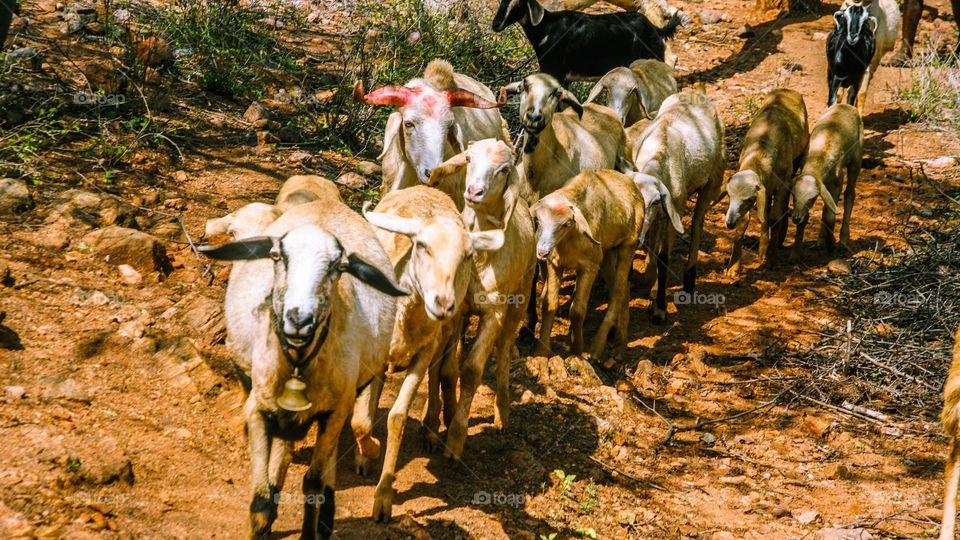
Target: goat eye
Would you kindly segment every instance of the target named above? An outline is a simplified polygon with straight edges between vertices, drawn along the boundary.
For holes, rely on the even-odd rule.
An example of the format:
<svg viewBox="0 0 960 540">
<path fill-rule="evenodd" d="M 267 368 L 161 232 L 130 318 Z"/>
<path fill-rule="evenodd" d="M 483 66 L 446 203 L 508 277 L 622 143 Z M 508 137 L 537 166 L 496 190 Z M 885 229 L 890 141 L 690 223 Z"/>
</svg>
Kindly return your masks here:
<svg viewBox="0 0 960 540">
<path fill-rule="evenodd" d="M 280 252 L 278 251 L 271 251 L 270 254 L 271 259 L 276 262 L 280 262 L 282 258 Z"/>
<path fill-rule="evenodd" d="M 413 129 L 414 125 L 415 124 L 411 121 L 404 121 L 403 124 L 404 128 L 410 130 L 408 129 Z"/>
</svg>

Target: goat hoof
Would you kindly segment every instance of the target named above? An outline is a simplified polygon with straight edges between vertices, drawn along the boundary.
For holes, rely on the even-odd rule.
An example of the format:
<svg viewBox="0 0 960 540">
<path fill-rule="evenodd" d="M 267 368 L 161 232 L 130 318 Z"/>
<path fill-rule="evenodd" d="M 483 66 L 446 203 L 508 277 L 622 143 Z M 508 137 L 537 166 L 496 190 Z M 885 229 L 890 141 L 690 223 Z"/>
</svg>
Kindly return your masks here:
<svg viewBox="0 0 960 540">
<path fill-rule="evenodd" d="M 666 311 L 659 308 L 654 310 L 653 316 L 652 318 L 652 322 L 657 325 L 663 325 L 667 323 L 667 316 Z"/>
<path fill-rule="evenodd" d="M 697 271 L 696 267 L 692 267 L 687 269 L 684 274 L 683 279 L 683 291 L 687 293 L 693 293 L 696 285 Z"/>
<path fill-rule="evenodd" d="M 366 476 L 371 470 L 372 460 L 358 454 L 355 460 L 355 469 L 356 473 L 360 476 Z"/>
<path fill-rule="evenodd" d="M 392 488 L 377 489 L 375 495 L 373 511 L 373 517 L 376 522 L 385 523 L 390 522 L 392 515 L 392 498 L 393 492 Z"/>
<path fill-rule="evenodd" d="M 423 438 L 424 445 L 428 453 L 436 453 L 442 446 L 442 441 L 437 433 L 428 429 L 424 429 L 424 433 Z"/>
</svg>

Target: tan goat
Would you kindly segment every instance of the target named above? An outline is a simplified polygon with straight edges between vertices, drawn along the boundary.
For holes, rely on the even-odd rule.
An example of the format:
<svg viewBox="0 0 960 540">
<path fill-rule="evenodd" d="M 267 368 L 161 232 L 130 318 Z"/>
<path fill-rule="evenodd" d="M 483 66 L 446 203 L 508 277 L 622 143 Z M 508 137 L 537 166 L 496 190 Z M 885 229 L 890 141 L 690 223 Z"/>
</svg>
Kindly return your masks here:
<svg viewBox="0 0 960 540">
<path fill-rule="evenodd" d="M 953 360 L 944 386 L 944 403 L 941 418 L 946 433 L 950 440 L 950 450 L 945 469 L 945 485 L 942 522 L 940 532 L 940 540 L 954 540 L 957 492 L 960 479 L 960 441 L 958 441 L 958 424 L 960 424 L 960 326 L 956 331 L 953 353 Z"/>
<path fill-rule="evenodd" d="M 612 353 L 614 357 L 620 355 L 625 347 L 629 318 L 629 275 L 640 229 L 643 222 L 643 201 L 632 177 L 610 170 L 580 173 L 561 188 L 541 199 L 532 209 L 538 224 L 536 257 L 547 262 L 542 298 L 539 354 L 550 355 L 550 336 L 559 299 L 560 280 L 564 269 L 577 270 L 576 289 L 570 310 L 570 332 L 572 354 L 580 354 L 584 349 L 583 324 L 593 283 L 601 269 L 610 294 L 607 311 L 590 348 L 590 355 L 599 359 L 604 349 L 610 329 L 615 327 L 617 340 Z"/>
<path fill-rule="evenodd" d="M 860 172 L 863 152 L 863 125 L 859 112 L 853 106 L 845 104 L 835 104 L 816 123 L 811 131 L 809 148 L 803 168 L 793 187 L 794 204 L 792 218 L 797 227 L 792 256 L 796 261 L 802 255 L 804 233 L 810 210 L 818 195 L 823 199 L 824 205 L 819 240 L 829 253 L 833 253 L 835 240 L 833 234 L 837 210 L 836 202 L 843 187 L 844 212 L 840 234 L 840 244 L 849 250 L 849 225 L 855 198 L 856 183 Z M 844 171 L 846 175 L 846 186 L 844 189 Z"/>
<path fill-rule="evenodd" d="M 791 181 L 805 154 L 809 138 L 807 112 L 802 95 L 794 90 L 776 89 L 769 93 L 746 134 L 740 158 L 739 169 L 728 181 L 726 190 L 729 196 L 729 204 L 726 216 L 726 228 L 737 229 L 727 272 L 733 276 L 740 275 L 742 244 L 750 219 L 750 210 L 755 208 L 760 226 L 759 260 L 763 263 L 768 262 L 770 238 L 772 234 L 774 248 L 780 248 L 786 236 Z"/>
</svg>

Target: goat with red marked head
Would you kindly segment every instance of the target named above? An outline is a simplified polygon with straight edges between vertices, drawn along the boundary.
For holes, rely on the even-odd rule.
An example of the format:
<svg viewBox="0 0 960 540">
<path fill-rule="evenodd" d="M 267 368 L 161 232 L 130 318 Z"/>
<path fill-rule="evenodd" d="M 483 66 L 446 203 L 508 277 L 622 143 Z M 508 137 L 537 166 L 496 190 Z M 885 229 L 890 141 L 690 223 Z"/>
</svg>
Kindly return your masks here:
<svg viewBox="0 0 960 540">
<path fill-rule="evenodd" d="M 365 95 L 359 85 L 355 90 L 356 98 L 368 104 L 394 107 L 395 111 L 388 120 L 384 137 L 384 149 L 380 156 L 383 164 L 383 187 L 385 192 L 427 183 L 432 171 L 446 159 L 462 151 L 470 141 L 493 137 L 509 142 L 509 136 L 492 92 L 482 84 L 465 75 L 453 72 L 452 66 L 446 61 L 434 60 L 427 66 L 423 78 L 413 79 L 404 86 L 390 86 L 377 89 Z M 453 178 L 450 183 L 439 187 L 462 208 L 462 178 Z"/>
</svg>

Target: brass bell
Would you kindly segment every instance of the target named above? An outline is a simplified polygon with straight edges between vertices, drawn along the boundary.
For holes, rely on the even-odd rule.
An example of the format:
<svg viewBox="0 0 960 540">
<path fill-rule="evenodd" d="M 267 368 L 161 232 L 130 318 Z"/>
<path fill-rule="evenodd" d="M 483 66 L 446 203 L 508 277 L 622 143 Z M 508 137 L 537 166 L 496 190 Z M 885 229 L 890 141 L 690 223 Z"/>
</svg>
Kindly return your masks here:
<svg viewBox="0 0 960 540">
<path fill-rule="evenodd" d="M 298 370 L 294 370 L 293 375 L 286 381 L 283 392 L 277 400 L 277 404 L 283 409 L 288 411 L 295 412 L 303 411 L 310 408 L 312 404 L 307 398 L 304 393 L 306 385 L 299 375 Z"/>
</svg>

